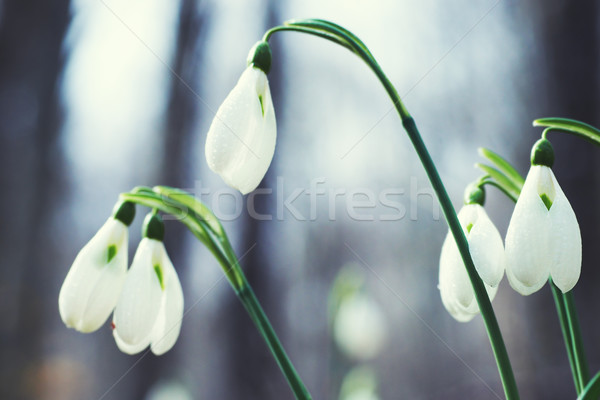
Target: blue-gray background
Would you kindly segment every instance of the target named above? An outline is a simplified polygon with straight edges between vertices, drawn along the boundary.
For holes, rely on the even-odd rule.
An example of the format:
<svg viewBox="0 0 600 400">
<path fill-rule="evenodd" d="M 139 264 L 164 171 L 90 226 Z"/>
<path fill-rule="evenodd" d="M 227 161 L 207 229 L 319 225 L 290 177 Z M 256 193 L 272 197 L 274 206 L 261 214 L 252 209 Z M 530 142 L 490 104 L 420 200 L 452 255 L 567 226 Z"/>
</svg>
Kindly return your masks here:
<svg viewBox="0 0 600 400">
<path fill-rule="evenodd" d="M 187 309 L 179 341 L 166 356 L 128 356 L 117 351 L 108 325 L 88 336 L 65 328 L 56 309 L 59 288 L 76 253 L 105 221 L 119 193 L 137 185 L 166 184 L 190 189 L 228 216 L 237 215 L 240 202 L 206 166 L 202 144 L 215 111 L 243 71 L 247 51 L 268 27 L 293 17 L 321 17 L 341 23 L 363 39 L 394 83 L 417 122 L 457 208 L 465 185 L 479 175 L 473 167 L 480 145 L 500 152 L 526 174 L 529 149 L 541 132 L 530 125 L 534 117 L 565 116 L 599 125 L 599 9 L 598 2 L 434 1 L 333 1 L 51 0 L 10 0 L 0 2 L 0 141 L 1 224 L 0 331 L 0 394 L 5 399 L 156 399 L 167 392 L 170 399 L 284 399 L 292 397 L 272 358 L 222 275 L 217 263 L 178 223 L 168 221 L 166 245 L 183 283 Z M 436 288 L 439 250 L 447 229 L 420 165 L 383 90 L 369 70 L 349 52 L 316 38 L 285 32 L 272 38 L 273 68 L 269 77 L 278 121 L 278 142 L 274 161 L 261 187 L 273 193 L 255 197 L 256 210 L 273 218 L 259 221 L 245 211 L 225 224 L 251 282 L 299 372 L 316 399 L 335 398 L 340 370 L 352 364 L 336 356 L 328 323 L 327 295 L 337 271 L 350 262 L 365 270 L 368 292 L 382 308 L 390 329 L 385 351 L 374 360 L 381 399 L 504 398 L 481 316 L 464 325 L 453 320 L 443 308 Z M 494 304 L 523 399 L 574 399 L 575 394 L 549 288 L 524 299 L 503 280 Z M 578 215 L 583 236 L 584 266 L 575 294 L 592 372 L 600 368 L 598 309 L 600 189 L 599 150 L 575 138 L 557 136 L 555 173 Z M 390 208 L 360 209 L 362 222 L 345 211 L 353 192 L 378 194 L 393 189 L 406 214 L 397 221 L 384 221 Z M 513 204 L 496 191 L 488 190 L 487 211 L 504 235 Z M 312 205 L 304 191 L 293 203 L 296 215 L 282 202 L 296 191 L 308 190 L 317 179 L 323 192 Z M 139 239 L 139 217 L 131 230 L 130 254 Z"/>
</svg>

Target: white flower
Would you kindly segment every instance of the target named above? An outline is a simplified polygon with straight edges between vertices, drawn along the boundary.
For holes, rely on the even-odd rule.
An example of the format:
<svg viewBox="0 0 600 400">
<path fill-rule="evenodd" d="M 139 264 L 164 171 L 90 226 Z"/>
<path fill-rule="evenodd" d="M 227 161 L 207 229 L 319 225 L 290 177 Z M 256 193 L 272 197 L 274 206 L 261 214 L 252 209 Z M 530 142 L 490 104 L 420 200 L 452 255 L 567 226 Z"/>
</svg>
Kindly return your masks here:
<svg viewBox="0 0 600 400">
<path fill-rule="evenodd" d="M 507 276 L 512 287 L 523 295 L 528 295 L 540 289 L 551 276 L 555 284 L 564 292 L 571 290 L 579 279 L 582 254 L 579 226 L 570 204 L 559 185 L 551 169 L 542 165 L 533 165 L 530 169 L 515 207 L 506 235 Z"/>
<path fill-rule="evenodd" d="M 237 189 L 244 194 L 253 191 L 264 177 L 273 157 L 276 139 L 276 126 L 275 115 L 266 73 L 250 64 L 243 73 L 237 84 L 219 108 L 208 132 L 205 150 L 206 158 L 210 169 L 219 174 L 228 185 Z"/>
<path fill-rule="evenodd" d="M 501 236 L 482 206 L 478 204 L 470 204 L 464 206 L 458 214 L 458 218 L 469 245 L 469 249 L 476 269 L 484 284 L 491 301 L 495 296 L 498 285 L 504 275 L 505 261 L 505 254 Z M 460 322 L 468 322 L 480 311 L 463 261 L 451 232 L 448 233 L 441 249 L 439 280 L 439 288 L 443 304 L 450 314 Z"/>
<path fill-rule="evenodd" d="M 69 327 L 85 333 L 92 332 L 98 329 L 107 319 L 117 303 L 126 275 L 128 258 L 127 253 L 128 229 L 124 223 L 117 219 L 110 217 L 96 234 L 79 253 L 67 275 L 60 291 L 58 302 L 60 315 L 64 323 Z"/>
<path fill-rule="evenodd" d="M 355 294 L 344 298 L 341 302 L 333 323 L 333 335 L 336 342 L 342 351 L 350 357 L 360 360 L 367 360 L 376 356 L 380 351 L 387 338 L 387 328 L 384 317 L 379 307 L 373 300 L 362 294 Z"/>
<path fill-rule="evenodd" d="M 141 351 L 149 345 L 154 354 L 161 355 L 170 349 L 175 343 L 179 335 L 183 313 L 183 295 L 181 285 L 176 272 L 167 254 L 162 241 L 144 237 L 137 250 L 114 313 L 113 322 L 114 326 L 113 335 L 120 350 L 129 354 L 135 354 Z"/>
</svg>

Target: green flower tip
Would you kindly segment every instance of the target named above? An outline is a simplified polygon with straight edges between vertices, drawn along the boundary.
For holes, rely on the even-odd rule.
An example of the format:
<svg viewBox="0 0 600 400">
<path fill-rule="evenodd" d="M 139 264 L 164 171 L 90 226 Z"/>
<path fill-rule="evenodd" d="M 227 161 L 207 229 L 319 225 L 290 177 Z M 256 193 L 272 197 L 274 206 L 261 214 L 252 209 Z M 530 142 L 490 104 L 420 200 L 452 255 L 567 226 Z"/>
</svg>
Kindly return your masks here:
<svg viewBox="0 0 600 400">
<path fill-rule="evenodd" d="M 164 281 L 163 272 L 161 267 L 159 264 L 155 264 L 157 265 L 154 265 L 154 269 L 160 284 L 162 290 L 164 291 L 165 287 L 164 285 Z"/>
<path fill-rule="evenodd" d="M 269 73 L 271 65 L 272 56 L 270 47 L 268 43 L 264 41 L 259 41 L 253 46 L 248 55 L 247 65 L 252 65 L 257 68 L 261 69 L 265 74 Z"/>
<path fill-rule="evenodd" d="M 114 206 L 113 213 L 113 218 L 114 218 L 122 222 L 124 225 L 129 226 L 132 222 L 135 216 L 135 207 L 134 203 L 126 201 L 121 201 Z"/>
<path fill-rule="evenodd" d="M 552 167 L 554 162 L 554 152 L 553 147 L 549 140 L 542 138 L 537 141 L 532 148 L 531 155 L 531 165 L 541 165 L 549 167 Z"/>
<path fill-rule="evenodd" d="M 548 210 L 552 207 L 552 201 L 547 194 L 544 193 L 540 195 L 540 197 Z"/>
<path fill-rule="evenodd" d="M 464 193 L 464 205 L 474 204 L 478 204 L 483 206 L 485 201 L 485 191 L 483 187 L 472 183 L 467 186 Z"/>
<path fill-rule="evenodd" d="M 143 224 L 142 232 L 143 236 L 152 239 L 163 241 L 164 237 L 164 224 L 159 214 L 155 213 L 149 213 L 146 217 Z"/>
<path fill-rule="evenodd" d="M 117 246 L 113 244 L 107 248 L 107 264 L 111 262 L 112 259 L 116 256 L 117 250 Z"/>
</svg>

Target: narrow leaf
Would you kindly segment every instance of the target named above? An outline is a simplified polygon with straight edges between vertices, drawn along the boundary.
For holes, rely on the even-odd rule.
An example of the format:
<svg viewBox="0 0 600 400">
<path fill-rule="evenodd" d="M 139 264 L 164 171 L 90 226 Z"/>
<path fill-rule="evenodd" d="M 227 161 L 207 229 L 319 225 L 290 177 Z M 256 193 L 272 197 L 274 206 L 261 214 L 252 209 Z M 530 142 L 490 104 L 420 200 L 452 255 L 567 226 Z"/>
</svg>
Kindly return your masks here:
<svg viewBox="0 0 600 400">
<path fill-rule="evenodd" d="M 487 174 L 497 183 L 499 187 L 503 188 L 506 192 L 512 194 L 511 198 L 512 197 L 518 197 L 522 188 L 518 186 L 502 172 L 495 168 L 481 163 L 476 163 L 475 166 L 481 169 Z"/>
<path fill-rule="evenodd" d="M 170 201 L 184 205 L 190 209 L 202 220 L 206 222 L 208 226 L 215 234 L 219 236 L 223 235 L 224 230 L 219 221 L 209 208 L 190 194 L 182 190 L 165 186 L 157 186 L 152 189 L 161 196 L 165 202 L 169 203 Z M 184 214 L 187 210 L 181 210 Z"/>
<path fill-rule="evenodd" d="M 578 400 L 598 400 L 600 397 L 600 371 L 594 377 L 587 385 L 577 399 Z"/>
<path fill-rule="evenodd" d="M 600 145 L 600 130 L 590 125 L 580 121 L 564 118 L 550 117 L 552 118 L 543 118 L 534 120 L 533 125 L 536 126 L 546 127 L 550 130 L 560 131 L 573 134 L 591 142 L 597 145 Z"/>
<path fill-rule="evenodd" d="M 512 192 L 508 191 L 507 190 L 504 186 L 502 186 L 496 181 L 488 177 L 482 181 L 483 184 L 487 184 L 493 186 L 497 188 L 501 191 L 508 197 L 516 203 L 518 199 L 519 194 L 517 193 Z"/>
<path fill-rule="evenodd" d="M 149 193 L 121 193 L 120 198 L 124 200 L 131 201 L 151 208 L 155 208 L 161 211 L 177 217 L 181 215 L 181 210 L 166 203 L 161 196 L 154 192 Z M 192 219 L 184 219 L 181 220 L 203 243 L 207 245 L 211 242 L 211 238 L 207 233 L 205 227 L 200 224 L 199 221 Z"/>
<path fill-rule="evenodd" d="M 502 157 L 496 153 L 488 149 L 484 148 L 479 148 L 478 151 L 480 155 L 487 159 L 491 162 L 502 172 L 520 189 L 523 187 L 524 179 L 518 171 L 507 161 Z"/>
</svg>

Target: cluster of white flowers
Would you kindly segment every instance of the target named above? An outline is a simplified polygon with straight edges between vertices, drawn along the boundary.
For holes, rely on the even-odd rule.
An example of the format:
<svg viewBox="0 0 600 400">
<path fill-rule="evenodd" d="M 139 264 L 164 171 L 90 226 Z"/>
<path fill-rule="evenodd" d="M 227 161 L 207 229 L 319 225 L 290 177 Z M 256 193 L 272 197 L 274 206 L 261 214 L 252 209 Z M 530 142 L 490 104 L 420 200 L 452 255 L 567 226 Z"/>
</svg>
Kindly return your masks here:
<svg viewBox="0 0 600 400">
<path fill-rule="evenodd" d="M 77 256 L 64 282 L 59 295 L 59 310 L 63 321 L 67 326 L 85 333 L 99 329 L 113 312 L 113 335 L 120 350 L 129 354 L 135 354 L 150 346 L 153 353 L 159 355 L 165 353 L 175 344 L 180 332 L 184 301 L 180 281 L 162 243 L 164 228 L 158 214 L 149 214 L 144 223 L 144 236 L 134 257 L 131 268 L 127 269 L 128 228 L 136 212 L 133 204 L 125 202 L 118 205 L 115 212 Z M 275 115 L 266 74 L 270 68 L 271 54 L 268 43 L 260 41 L 250 52 L 248 64 L 238 83 L 218 110 L 207 136 L 206 157 L 210 168 L 221 175 L 225 182 L 245 194 L 254 190 L 265 175 L 273 156 L 276 138 Z"/>
<path fill-rule="evenodd" d="M 493 299 L 505 270 L 511 286 L 522 295 L 529 295 L 539 290 L 550 277 L 559 289 L 566 293 L 574 287 L 580 276 L 582 252 L 579 225 L 570 204 L 559 185 L 551 169 L 553 158 L 552 147 L 546 139 L 542 139 L 534 145 L 532 153 L 532 165 L 524 183 L 508 227 L 504 249 L 501 237 L 482 207 L 483 201 L 465 205 L 458 214 L 476 270 L 484 283 L 489 297 Z M 443 304 L 452 316 L 459 321 L 465 322 L 471 320 L 479 311 L 472 287 L 454 239 L 449 231 L 443 245 L 440 258 L 439 287 Z"/>
<path fill-rule="evenodd" d="M 59 309 L 62 320 L 69 327 L 84 333 L 92 332 L 100 328 L 113 312 L 113 335 L 120 350 L 128 354 L 136 354 L 150 345 L 153 354 L 160 355 L 172 348 L 179 335 L 183 314 L 184 298 L 179 278 L 167 254 L 162 240 L 164 233 L 163 223 L 158 214 L 149 214 L 144 222 L 144 236 L 135 254 L 131 268 L 127 269 L 128 257 L 128 227 L 132 222 L 135 211 L 134 204 L 125 202 L 118 205 L 113 216 L 109 218 L 97 233 L 79 253 L 67 275 L 59 294 Z"/>
</svg>

